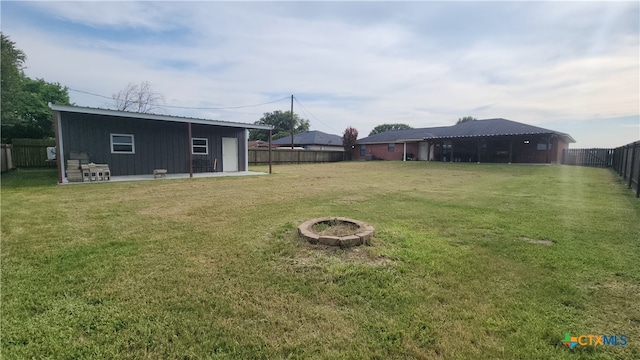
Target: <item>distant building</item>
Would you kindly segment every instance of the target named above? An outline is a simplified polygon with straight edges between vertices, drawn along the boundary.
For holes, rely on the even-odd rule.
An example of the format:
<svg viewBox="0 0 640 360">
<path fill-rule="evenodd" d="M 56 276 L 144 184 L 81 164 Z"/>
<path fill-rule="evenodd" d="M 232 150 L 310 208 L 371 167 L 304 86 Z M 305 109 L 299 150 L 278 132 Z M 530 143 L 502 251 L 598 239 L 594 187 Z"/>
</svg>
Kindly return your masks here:
<svg viewBox="0 0 640 360">
<path fill-rule="evenodd" d="M 303 148 L 307 150 L 321 150 L 344 151 L 342 143 L 342 137 L 337 135 L 329 134 L 319 131 L 308 131 L 296 134 L 293 136 L 293 143 L 294 147 Z M 281 147 L 291 147 L 291 136 L 285 137 L 272 141 L 272 144 Z"/>
<path fill-rule="evenodd" d="M 505 119 L 487 119 L 470 121 L 450 126 L 388 131 L 358 140 L 352 154 L 354 160 L 400 160 L 404 159 L 413 160 L 459 162 L 527 163 L 561 163 L 563 150 L 568 148 L 568 144 L 576 142 L 570 135 L 563 133 Z"/>
</svg>

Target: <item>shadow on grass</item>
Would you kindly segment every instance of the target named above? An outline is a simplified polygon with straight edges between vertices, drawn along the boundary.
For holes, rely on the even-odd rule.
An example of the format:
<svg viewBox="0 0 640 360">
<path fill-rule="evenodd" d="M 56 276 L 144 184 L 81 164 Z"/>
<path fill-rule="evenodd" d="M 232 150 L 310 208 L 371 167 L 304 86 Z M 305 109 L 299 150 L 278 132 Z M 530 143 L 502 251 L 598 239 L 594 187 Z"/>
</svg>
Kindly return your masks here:
<svg viewBox="0 0 640 360">
<path fill-rule="evenodd" d="M 53 168 L 18 168 L 2 174 L 1 179 L 1 184 L 2 188 L 20 188 L 31 187 L 54 186 L 57 184 L 57 169 Z"/>
</svg>

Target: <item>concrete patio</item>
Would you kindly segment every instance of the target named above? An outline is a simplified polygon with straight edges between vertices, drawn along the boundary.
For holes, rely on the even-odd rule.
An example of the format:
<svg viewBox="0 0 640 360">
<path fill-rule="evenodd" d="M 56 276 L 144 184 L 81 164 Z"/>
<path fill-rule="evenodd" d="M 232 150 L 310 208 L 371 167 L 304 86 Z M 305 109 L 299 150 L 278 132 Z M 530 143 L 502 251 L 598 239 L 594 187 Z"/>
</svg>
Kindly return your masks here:
<svg viewBox="0 0 640 360">
<path fill-rule="evenodd" d="M 115 176 L 111 176 L 110 180 L 96 181 L 72 182 L 64 182 L 63 185 L 74 184 L 85 184 L 98 183 L 115 182 L 138 181 L 161 181 L 175 179 L 186 179 L 190 178 L 190 174 L 186 173 L 177 173 L 175 174 L 166 174 L 166 177 L 162 178 L 154 178 L 153 174 L 145 175 Z M 266 175 L 268 173 L 251 171 L 241 171 L 237 172 L 216 172 L 194 173 L 192 178 L 205 178 L 226 177 L 249 176 Z"/>
</svg>

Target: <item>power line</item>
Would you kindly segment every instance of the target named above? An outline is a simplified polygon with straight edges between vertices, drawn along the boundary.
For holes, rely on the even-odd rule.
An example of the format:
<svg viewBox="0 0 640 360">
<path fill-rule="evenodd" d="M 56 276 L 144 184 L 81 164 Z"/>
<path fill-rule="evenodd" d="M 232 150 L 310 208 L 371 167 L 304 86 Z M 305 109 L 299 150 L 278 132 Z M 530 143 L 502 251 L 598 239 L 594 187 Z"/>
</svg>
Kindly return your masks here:
<svg viewBox="0 0 640 360">
<path fill-rule="evenodd" d="M 313 117 L 319 122 L 321 123 L 328 128 L 339 133 L 340 131 L 334 128 L 323 122 L 309 111 L 305 106 L 301 104 L 295 96 L 294 95 L 294 100 L 298 103 L 303 110 L 304 113 L 305 108 L 309 114 Z"/>
<path fill-rule="evenodd" d="M 209 110 L 217 110 L 232 109 L 236 109 L 254 107 L 260 106 L 277 102 L 290 99 L 288 98 L 290 97 L 286 97 L 279 99 L 268 102 L 258 104 L 250 105 L 237 106 L 225 107 L 192 107 L 176 106 L 162 105 L 165 107 L 173 108 L 186 109 Z"/>
<path fill-rule="evenodd" d="M 249 105 L 238 106 L 220 107 L 197 107 L 179 106 L 165 105 L 161 105 L 158 107 L 175 108 L 182 109 L 205 110 L 214 110 L 235 109 L 239 109 L 244 108 L 255 107 L 273 103 L 289 99 L 289 96 L 283 98 L 264 103 Z M 113 98 L 98 94 L 96 94 L 80 90 L 69 88 L 66 89 L 73 91 L 85 94 L 103 98 L 113 100 Z"/>
<path fill-rule="evenodd" d="M 113 100 L 113 98 L 102 95 L 92 93 L 80 90 L 69 88 L 67 86 L 67 89 L 73 91 L 85 94 L 99 97 L 108 99 Z"/>
</svg>

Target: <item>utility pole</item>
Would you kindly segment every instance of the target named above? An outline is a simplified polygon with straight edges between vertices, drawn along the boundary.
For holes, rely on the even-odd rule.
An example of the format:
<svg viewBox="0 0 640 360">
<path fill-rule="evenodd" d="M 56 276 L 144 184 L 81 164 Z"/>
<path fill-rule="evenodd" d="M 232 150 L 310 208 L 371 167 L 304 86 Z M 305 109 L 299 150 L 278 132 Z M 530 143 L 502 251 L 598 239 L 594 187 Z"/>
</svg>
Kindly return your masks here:
<svg viewBox="0 0 640 360">
<path fill-rule="evenodd" d="M 292 94 L 291 97 L 291 109 L 290 113 L 291 121 L 291 148 L 294 149 L 294 125 L 293 108 L 293 104 L 294 98 Z"/>
</svg>

